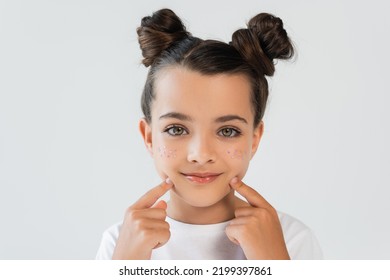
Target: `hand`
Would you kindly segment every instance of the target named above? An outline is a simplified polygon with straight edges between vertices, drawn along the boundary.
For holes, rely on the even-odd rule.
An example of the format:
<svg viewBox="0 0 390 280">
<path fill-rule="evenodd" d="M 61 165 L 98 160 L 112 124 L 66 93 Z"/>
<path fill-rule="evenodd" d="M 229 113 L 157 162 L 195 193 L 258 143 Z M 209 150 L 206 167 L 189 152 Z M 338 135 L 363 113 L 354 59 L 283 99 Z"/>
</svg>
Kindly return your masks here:
<svg viewBox="0 0 390 280">
<path fill-rule="evenodd" d="M 247 200 L 250 206 L 235 209 L 235 217 L 226 228 L 226 234 L 230 240 L 242 248 L 247 259 L 290 259 L 285 243 L 282 230 L 276 210 L 257 192 L 253 189 L 234 177 L 229 185 Z"/>
<path fill-rule="evenodd" d="M 152 250 L 165 244 L 170 238 L 169 224 L 165 220 L 167 215 L 166 212 L 167 206 L 166 202 L 162 200 L 157 203 L 155 202 L 168 191 L 172 187 L 172 183 L 167 180 L 168 182 L 164 182 L 149 191 L 131 206 L 127 209 L 117 242 L 113 255 L 113 259 L 150 259 L 151 257 Z"/>
</svg>

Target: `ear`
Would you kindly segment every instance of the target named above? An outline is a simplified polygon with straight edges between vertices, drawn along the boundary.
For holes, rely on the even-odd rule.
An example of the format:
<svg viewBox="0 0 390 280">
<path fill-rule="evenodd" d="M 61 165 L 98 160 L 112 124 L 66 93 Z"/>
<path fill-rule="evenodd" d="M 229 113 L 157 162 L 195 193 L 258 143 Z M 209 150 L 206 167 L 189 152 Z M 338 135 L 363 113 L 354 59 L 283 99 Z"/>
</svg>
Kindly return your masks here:
<svg viewBox="0 0 390 280">
<path fill-rule="evenodd" d="M 144 117 L 139 121 L 139 129 L 144 141 L 146 147 L 150 154 L 153 156 L 152 141 L 152 131 L 151 127 Z"/>
<path fill-rule="evenodd" d="M 264 129 L 264 123 L 262 120 L 257 127 L 254 130 L 252 144 L 251 158 L 254 156 L 259 146 L 260 141 L 263 135 Z"/>
</svg>

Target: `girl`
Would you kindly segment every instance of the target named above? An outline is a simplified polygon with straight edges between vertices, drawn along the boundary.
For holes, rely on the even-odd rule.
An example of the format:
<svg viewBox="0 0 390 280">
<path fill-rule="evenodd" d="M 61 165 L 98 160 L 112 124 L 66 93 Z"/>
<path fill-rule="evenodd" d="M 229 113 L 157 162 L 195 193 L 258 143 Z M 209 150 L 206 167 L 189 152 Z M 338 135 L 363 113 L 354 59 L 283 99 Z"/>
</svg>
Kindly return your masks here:
<svg viewBox="0 0 390 280">
<path fill-rule="evenodd" d="M 288 215 L 278 212 L 256 191 L 242 182 L 250 161 L 256 152 L 264 130 L 263 117 L 268 95 L 268 87 L 266 77 L 274 74 L 274 59 L 287 59 L 293 57 L 293 48 L 280 19 L 269 14 L 259 14 L 250 20 L 247 29 L 237 30 L 232 36 L 232 41 L 228 44 L 219 41 L 199 39 L 191 35 L 174 12 L 168 9 L 163 9 L 143 19 L 137 31 L 143 56 L 143 65 L 150 67 L 142 97 L 142 109 L 145 117 L 140 120 L 139 128 L 147 149 L 153 158 L 158 172 L 163 182 L 148 192 L 126 210 L 124 221 L 106 229 L 96 259 L 306 259 L 321 258 L 321 251 L 313 234 L 305 225 Z M 167 192 L 171 193 L 169 202 L 158 199 Z M 245 200 L 236 197 L 235 192 L 240 193 Z"/>
</svg>

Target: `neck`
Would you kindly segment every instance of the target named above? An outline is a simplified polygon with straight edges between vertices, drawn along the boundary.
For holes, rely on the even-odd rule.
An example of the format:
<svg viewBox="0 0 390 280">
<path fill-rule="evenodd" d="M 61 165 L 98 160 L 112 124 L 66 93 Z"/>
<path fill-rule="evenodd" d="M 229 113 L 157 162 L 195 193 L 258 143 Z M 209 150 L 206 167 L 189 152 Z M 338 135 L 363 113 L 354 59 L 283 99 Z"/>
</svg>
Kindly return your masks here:
<svg viewBox="0 0 390 280">
<path fill-rule="evenodd" d="M 230 220 L 234 218 L 234 212 L 239 199 L 235 195 L 233 190 L 221 200 L 215 204 L 205 207 L 198 207 L 190 205 L 180 198 L 175 194 L 171 191 L 171 198 L 168 204 L 167 213 L 169 217 L 173 219 L 184 223 L 195 224 L 214 224 L 224 222 Z"/>
</svg>

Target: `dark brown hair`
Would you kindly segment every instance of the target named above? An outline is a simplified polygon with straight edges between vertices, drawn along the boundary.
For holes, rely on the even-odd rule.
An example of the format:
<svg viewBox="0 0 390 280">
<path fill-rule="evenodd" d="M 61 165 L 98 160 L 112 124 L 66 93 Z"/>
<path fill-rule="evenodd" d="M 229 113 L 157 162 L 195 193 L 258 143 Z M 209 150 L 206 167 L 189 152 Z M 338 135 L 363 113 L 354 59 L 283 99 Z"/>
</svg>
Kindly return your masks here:
<svg viewBox="0 0 390 280">
<path fill-rule="evenodd" d="M 146 120 L 151 123 L 151 104 L 155 96 L 154 85 L 157 73 L 165 67 L 177 65 L 206 75 L 227 74 L 245 74 L 251 83 L 251 96 L 253 107 L 255 128 L 263 118 L 268 97 L 268 85 L 265 75 L 272 76 L 275 70 L 274 59 L 290 59 L 294 53 L 293 47 L 283 27 L 283 23 L 281 19 L 266 13 L 258 14 L 249 21 L 247 29 L 239 29 L 232 34 L 232 41 L 228 44 L 220 41 L 210 40 L 203 40 L 193 36 L 188 32 L 180 19 L 171 9 L 161 9 L 150 16 L 144 17 L 141 22 L 141 26 L 137 28 L 139 42 L 144 58 L 142 62 L 146 67 L 150 67 L 142 96 L 141 105 Z"/>
</svg>

